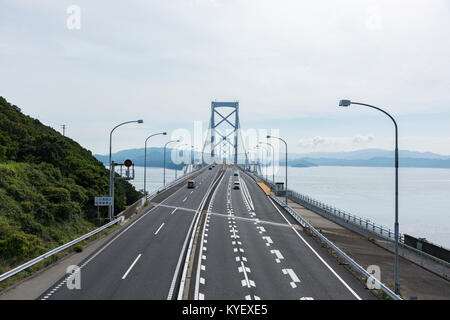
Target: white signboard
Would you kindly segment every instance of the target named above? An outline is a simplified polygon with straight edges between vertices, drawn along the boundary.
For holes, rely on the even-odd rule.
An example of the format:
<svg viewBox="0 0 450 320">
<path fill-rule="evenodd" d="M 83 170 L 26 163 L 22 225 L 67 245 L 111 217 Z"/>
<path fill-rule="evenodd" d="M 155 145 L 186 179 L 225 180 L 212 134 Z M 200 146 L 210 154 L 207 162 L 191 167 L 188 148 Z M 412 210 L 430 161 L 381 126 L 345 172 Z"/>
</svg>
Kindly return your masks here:
<svg viewBox="0 0 450 320">
<path fill-rule="evenodd" d="M 110 206 L 112 203 L 112 197 L 95 197 L 94 205 L 97 206 Z"/>
</svg>

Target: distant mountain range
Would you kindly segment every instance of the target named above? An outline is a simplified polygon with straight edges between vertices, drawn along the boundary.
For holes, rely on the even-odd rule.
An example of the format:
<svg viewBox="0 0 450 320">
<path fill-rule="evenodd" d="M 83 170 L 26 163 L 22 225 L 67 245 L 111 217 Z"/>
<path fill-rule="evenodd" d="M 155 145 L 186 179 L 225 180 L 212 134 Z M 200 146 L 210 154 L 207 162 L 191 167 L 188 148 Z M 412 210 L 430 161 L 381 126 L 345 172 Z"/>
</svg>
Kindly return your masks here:
<svg viewBox="0 0 450 320">
<path fill-rule="evenodd" d="M 123 163 L 127 159 L 131 159 L 136 166 L 144 166 L 144 148 L 140 148 L 138 149 L 131 149 L 119 151 L 112 154 L 112 158 L 115 162 L 119 162 Z M 152 167 L 164 167 L 164 148 L 155 148 L 147 148 L 147 166 Z M 171 159 L 171 154 L 173 149 L 167 148 L 166 151 L 166 168 L 175 169 L 175 163 Z M 104 155 L 96 154 L 93 156 L 106 165 L 108 164 L 109 160 L 109 155 Z M 196 159 L 198 159 L 198 153 L 196 153 Z M 180 151 L 180 158 L 182 157 L 182 153 Z M 178 168 L 181 169 L 181 163 Z"/>
<path fill-rule="evenodd" d="M 390 150 L 376 149 L 364 149 L 348 152 L 317 152 L 302 154 L 288 154 L 288 166 L 299 167 L 328 166 L 353 166 L 376 167 L 391 167 L 394 163 L 394 152 Z M 427 152 L 419 152 L 404 150 L 399 150 L 399 166 L 404 167 L 433 168 L 450 168 L 450 156 Z M 130 159 L 138 166 L 144 166 L 144 148 L 124 150 L 114 153 L 112 158 L 117 162 L 122 162 L 126 159 Z M 163 148 L 147 148 L 148 167 L 163 167 Z M 166 149 L 166 168 L 175 168 L 175 164 L 171 160 L 172 149 Z M 109 156 L 96 154 L 95 157 L 100 161 L 107 165 Z M 279 160 L 282 164 L 284 161 L 284 154 L 280 153 Z M 200 159 L 200 153 L 195 153 L 195 159 Z"/>
<path fill-rule="evenodd" d="M 374 149 L 362 149 L 354 151 L 346 152 L 316 152 L 301 154 L 289 154 L 288 158 L 292 159 L 309 158 L 319 159 L 324 158 L 338 159 L 353 160 L 369 160 L 375 158 L 387 158 L 394 157 L 394 150 Z M 439 159 L 446 160 L 450 159 L 450 155 L 442 155 L 434 153 L 428 152 L 420 152 L 404 150 L 399 150 L 399 158 L 406 158 L 429 159 Z"/>
<path fill-rule="evenodd" d="M 377 149 L 364 149 L 350 152 L 318 152 L 303 154 L 293 154 L 289 156 L 288 164 L 294 167 L 317 166 L 354 166 L 377 167 L 391 167 L 394 163 L 394 152 L 389 150 Z M 399 150 L 399 167 L 406 167 L 433 168 L 450 168 L 450 156 L 427 152 L 419 152 L 404 150 Z"/>
</svg>

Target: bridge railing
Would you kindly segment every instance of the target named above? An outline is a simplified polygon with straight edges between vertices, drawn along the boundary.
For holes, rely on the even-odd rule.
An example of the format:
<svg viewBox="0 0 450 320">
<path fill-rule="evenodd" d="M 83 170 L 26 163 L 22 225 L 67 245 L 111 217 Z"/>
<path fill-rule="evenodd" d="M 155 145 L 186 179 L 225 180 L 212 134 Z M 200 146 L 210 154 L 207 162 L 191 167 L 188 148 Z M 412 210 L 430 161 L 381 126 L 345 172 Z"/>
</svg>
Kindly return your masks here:
<svg viewBox="0 0 450 320">
<path fill-rule="evenodd" d="M 338 255 L 350 265 L 351 269 L 359 273 L 363 277 L 369 280 L 373 285 L 377 287 L 390 297 L 395 300 L 402 300 L 402 298 L 396 294 L 385 285 L 377 279 L 345 253 L 329 240 L 321 233 L 314 228 L 309 222 L 304 219 L 292 208 L 284 202 L 277 197 L 272 194 L 269 196 L 287 211 L 292 216 L 306 229 L 307 229 L 316 236 L 320 238 L 329 247 Z"/>
<path fill-rule="evenodd" d="M 288 198 L 292 199 L 294 201 L 299 200 L 303 201 L 323 210 L 328 214 L 333 215 L 353 224 L 357 225 L 357 226 L 386 239 L 394 241 L 395 239 L 395 235 L 394 231 L 389 228 L 383 226 L 375 223 L 367 219 L 362 218 L 330 205 L 312 198 L 306 195 L 301 194 L 295 191 L 287 190 L 288 194 Z M 403 234 L 399 233 L 399 241 L 403 243 L 404 242 L 404 238 Z"/>
<path fill-rule="evenodd" d="M 118 216 L 117 218 L 106 224 L 82 236 L 47 252 L 23 264 L 0 275 L 0 282 L 30 267 L 45 259 L 54 255 L 102 231 L 117 223 L 121 222 L 126 218 L 123 216 Z M 183 180 L 190 177 L 202 169 L 203 168 L 199 168 L 172 181 L 165 186 L 158 189 L 147 196 L 147 199 L 151 199 L 161 192 L 175 185 Z"/>
<path fill-rule="evenodd" d="M 23 264 L 0 275 L 0 282 L 30 267 L 45 259 L 54 255 L 92 236 L 99 232 L 104 230 L 115 224 L 123 221 L 125 217 L 121 216 L 104 225 L 82 236 L 67 243 L 49 251 Z"/>
<path fill-rule="evenodd" d="M 288 198 L 301 204 L 304 203 L 321 210 L 328 215 L 341 219 L 348 223 L 350 223 L 371 233 L 378 236 L 391 241 L 395 241 L 395 234 L 393 230 L 382 225 L 375 223 L 371 221 L 349 213 L 344 210 L 335 207 L 313 198 L 307 195 L 302 194 L 298 192 L 289 189 L 287 190 Z M 265 177 L 259 174 L 256 174 L 257 176 L 268 184 L 273 187 L 272 182 L 266 181 Z M 403 234 L 399 233 L 399 242 L 404 243 L 404 238 Z"/>
</svg>

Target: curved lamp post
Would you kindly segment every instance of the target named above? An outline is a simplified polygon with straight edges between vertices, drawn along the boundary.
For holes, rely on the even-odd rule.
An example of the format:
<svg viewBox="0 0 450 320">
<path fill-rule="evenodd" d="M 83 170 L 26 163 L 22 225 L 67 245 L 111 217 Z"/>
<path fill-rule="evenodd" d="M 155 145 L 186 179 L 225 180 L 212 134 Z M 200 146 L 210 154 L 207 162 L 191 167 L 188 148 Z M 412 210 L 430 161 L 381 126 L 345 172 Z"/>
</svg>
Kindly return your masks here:
<svg viewBox="0 0 450 320">
<path fill-rule="evenodd" d="M 121 123 L 117 125 L 112 129 L 110 133 L 109 154 L 109 163 L 110 177 L 109 196 L 112 200 L 111 204 L 108 208 L 108 215 L 111 221 L 114 215 L 114 172 L 112 162 L 112 135 L 114 131 L 114 130 L 123 125 L 131 123 L 137 123 L 142 124 L 144 120 L 135 120 L 133 121 L 128 121 Z"/>
<path fill-rule="evenodd" d="M 171 140 L 167 142 L 164 146 L 164 163 L 163 180 L 163 186 L 165 186 L 165 177 L 166 161 L 166 148 L 169 143 L 176 142 L 180 142 L 179 138 L 178 140 Z"/>
<path fill-rule="evenodd" d="M 147 160 L 147 143 L 150 138 L 154 136 L 161 135 L 167 135 L 167 132 L 162 132 L 160 133 L 156 133 L 151 135 L 146 138 L 145 142 L 145 146 L 144 164 L 144 195 L 145 199 L 147 199 L 146 196 L 147 196 L 146 189 L 146 178 Z"/>
<path fill-rule="evenodd" d="M 177 179 L 178 163 L 179 149 L 175 149 L 177 150 L 176 155 L 175 173 L 175 179 Z M 179 146 L 178 146 L 181 150 L 181 147 L 188 145 L 186 144 L 186 143 Z M 184 156 L 184 151 L 183 154 Z"/>
<path fill-rule="evenodd" d="M 262 148 L 266 151 L 266 156 L 265 167 L 265 171 L 266 181 L 268 181 L 268 168 L 267 164 L 268 160 L 268 153 L 269 153 L 268 149 L 264 146 L 263 146 L 259 143 L 257 146 L 257 148 L 261 147 Z M 262 159 L 264 160 L 264 158 Z M 264 163 L 264 161 L 262 162 Z"/>
<path fill-rule="evenodd" d="M 266 139 L 274 138 L 278 139 L 284 143 L 285 145 L 286 152 L 285 153 L 285 191 L 285 202 L 287 206 L 288 204 L 287 186 L 288 178 L 288 173 L 287 169 L 288 157 L 287 158 L 288 152 L 288 147 L 286 141 L 279 137 L 275 137 L 268 135 L 267 135 Z"/>
<path fill-rule="evenodd" d="M 265 144 L 271 147 L 272 153 L 272 173 L 273 181 L 273 185 L 275 185 L 274 176 L 274 148 L 272 144 L 265 142 L 258 142 L 261 144 Z"/>
<path fill-rule="evenodd" d="M 398 270 L 398 250 L 399 234 L 398 211 L 398 163 L 399 165 L 398 156 L 398 127 L 396 122 L 394 118 L 387 112 L 382 109 L 375 106 L 363 103 L 355 102 L 348 100 L 340 100 L 339 105 L 341 107 L 349 107 L 351 104 L 364 106 L 375 109 L 385 114 L 391 119 L 394 124 L 395 130 L 395 222 L 394 226 L 395 238 L 395 276 L 394 274 L 395 282 L 395 286 L 394 290 L 396 294 L 400 293 L 399 277 Z"/>
</svg>

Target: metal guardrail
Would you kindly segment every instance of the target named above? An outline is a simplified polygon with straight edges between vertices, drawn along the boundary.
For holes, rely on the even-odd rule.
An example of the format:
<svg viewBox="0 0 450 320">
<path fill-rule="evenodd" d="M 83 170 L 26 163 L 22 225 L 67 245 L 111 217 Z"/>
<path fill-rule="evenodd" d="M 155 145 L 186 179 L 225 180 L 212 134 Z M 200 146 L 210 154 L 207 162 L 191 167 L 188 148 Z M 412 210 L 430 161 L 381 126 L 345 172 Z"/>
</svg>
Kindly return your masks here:
<svg viewBox="0 0 450 320">
<path fill-rule="evenodd" d="M 394 231 L 389 228 L 383 226 L 375 223 L 367 219 L 365 219 L 349 213 L 343 210 L 327 204 L 306 195 L 301 194 L 295 191 L 287 189 L 288 198 L 296 202 L 304 202 L 316 208 L 323 210 L 325 213 L 339 218 L 345 220 L 345 222 L 353 224 L 369 232 L 386 239 L 393 241 L 395 241 L 395 235 Z M 274 185 L 270 181 L 266 181 L 265 177 L 259 174 L 254 174 L 264 181 L 270 185 Z M 399 233 L 399 243 L 404 243 L 404 238 L 403 234 Z"/>
<path fill-rule="evenodd" d="M 70 247 L 94 235 L 99 232 L 104 230 L 117 223 L 121 222 L 126 218 L 123 216 L 118 216 L 117 218 L 106 224 L 86 234 L 63 245 L 51 250 L 46 253 L 31 260 L 23 264 L 0 275 L 0 282 L 28 268 L 45 259 Z M 172 181 L 165 186 L 158 189 L 149 195 L 147 196 L 147 200 L 151 199 L 161 192 L 173 186 L 178 183 L 184 179 L 188 178 L 204 168 L 200 168 L 196 170 L 182 176 Z"/>
<path fill-rule="evenodd" d="M 47 258 L 68 248 L 96 234 L 99 232 L 104 230 L 115 224 L 123 221 L 124 217 L 122 216 L 82 236 L 63 245 L 51 250 L 46 253 L 31 260 L 23 264 L 0 275 L 0 282 L 26 269 Z"/>
<path fill-rule="evenodd" d="M 367 219 L 362 218 L 335 207 L 314 199 L 310 197 L 288 189 L 288 197 L 295 201 L 296 200 L 300 200 L 323 210 L 328 214 L 336 216 L 342 219 L 368 231 L 386 239 L 394 241 L 395 239 L 395 235 L 394 231 L 389 228 L 383 226 L 375 223 Z M 399 242 L 404 243 L 404 238 L 403 234 L 399 233 Z"/>
<path fill-rule="evenodd" d="M 271 194 L 270 197 L 286 210 L 290 214 L 306 229 L 307 229 L 317 236 L 324 242 L 343 259 L 355 270 L 359 272 L 359 274 L 365 277 L 374 283 L 378 284 L 381 290 L 393 299 L 396 300 L 402 300 L 402 298 L 396 294 L 385 285 L 378 280 L 369 273 L 361 266 L 358 264 L 344 252 L 335 245 L 299 215 L 298 215 L 296 211 L 275 196 Z"/>
</svg>

